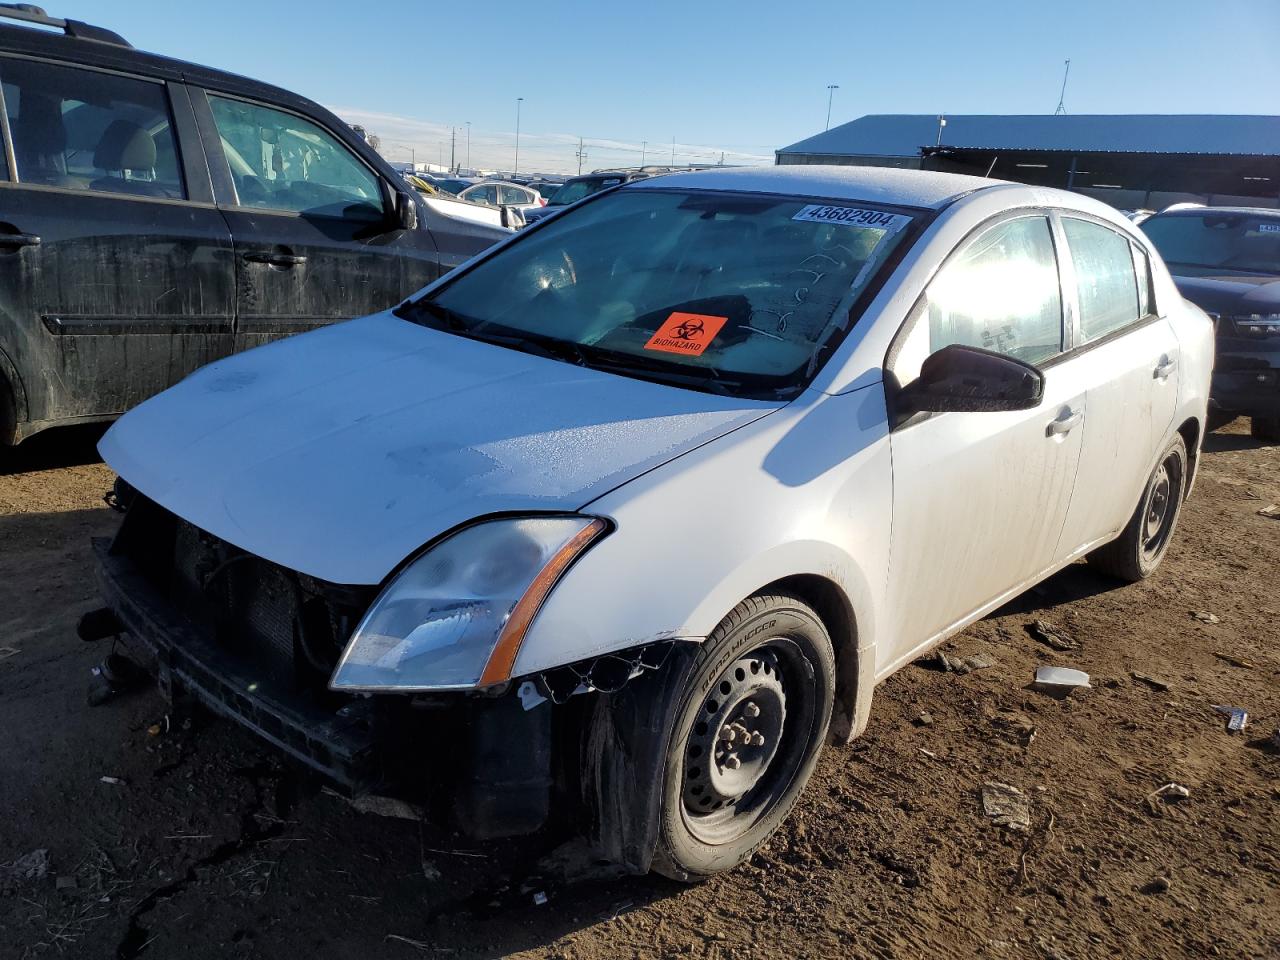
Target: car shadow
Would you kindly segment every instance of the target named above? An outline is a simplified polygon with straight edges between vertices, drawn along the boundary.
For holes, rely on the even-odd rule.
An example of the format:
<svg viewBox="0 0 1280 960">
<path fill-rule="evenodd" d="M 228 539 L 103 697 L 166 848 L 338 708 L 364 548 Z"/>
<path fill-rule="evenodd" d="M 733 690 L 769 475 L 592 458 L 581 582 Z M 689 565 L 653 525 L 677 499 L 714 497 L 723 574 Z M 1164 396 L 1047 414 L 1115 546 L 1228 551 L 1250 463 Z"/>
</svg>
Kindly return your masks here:
<svg viewBox="0 0 1280 960">
<path fill-rule="evenodd" d="M 9 475 L 97 463 L 102 462 L 96 446 L 110 424 L 87 424 L 52 429 L 36 435 L 13 448 L 6 449 L 0 448 L 0 475 Z"/>
<path fill-rule="evenodd" d="M 1202 451 L 1210 453 L 1216 453 L 1258 449 L 1267 445 L 1247 434 L 1237 433 L 1209 433 L 1204 439 L 1202 446 Z"/>
</svg>

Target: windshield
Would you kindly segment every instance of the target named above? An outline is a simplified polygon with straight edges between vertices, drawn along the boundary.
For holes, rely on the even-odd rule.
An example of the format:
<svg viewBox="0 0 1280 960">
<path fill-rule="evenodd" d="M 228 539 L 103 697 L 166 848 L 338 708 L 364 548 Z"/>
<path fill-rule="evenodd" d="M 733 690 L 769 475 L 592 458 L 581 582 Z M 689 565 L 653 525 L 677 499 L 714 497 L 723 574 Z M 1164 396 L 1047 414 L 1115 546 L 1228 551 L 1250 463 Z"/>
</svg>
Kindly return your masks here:
<svg viewBox="0 0 1280 960">
<path fill-rule="evenodd" d="M 548 206 L 558 206 L 573 203 L 595 193 L 622 183 L 623 177 L 608 177 L 569 181 L 556 192 L 553 198 L 548 199 Z"/>
<path fill-rule="evenodd" d="M 1243 212 L 1214 212 L 1208 210 L 1202 214 L 1152 217 L 1141 226 L 1175 274 L 1199 276 L 1224 273 L 1280 275 L 1280 218 L 1266 218 Z"/>
<path fill-rule="evenodd" d="M 594 367 L 705 390 L 765 398 L 788 397 L 804 387 L 848 324 L 851 305 L 879 273 L 887 256 L 899 244 L 912 217 L 848 200 L 836 205 L 761 195 L 635 188 L 606 195 L 546 223 L 425 298 L 406 304 L 397 313 L 417 322 Z"/>
</svg>

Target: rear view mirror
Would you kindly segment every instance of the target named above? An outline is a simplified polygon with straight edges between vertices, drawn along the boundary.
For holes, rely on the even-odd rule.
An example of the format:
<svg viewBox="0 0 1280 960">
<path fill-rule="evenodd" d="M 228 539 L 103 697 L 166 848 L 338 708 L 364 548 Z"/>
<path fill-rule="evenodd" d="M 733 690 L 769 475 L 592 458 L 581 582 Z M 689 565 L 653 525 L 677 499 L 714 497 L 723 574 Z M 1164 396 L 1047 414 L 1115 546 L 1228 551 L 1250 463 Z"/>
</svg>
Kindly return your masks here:
<svg viewBox="0 0 1280 960">
<path fill-rule="evenodd" d="M 921 366 L 920 376 L 902 389 L 899 399 L 903 413 L 926 412 L 988 412 L 1026 410 L 1036 407 L 1043 397 L 1044 376 L 1036 367 L 1014 358 L 978 348 L 951 344 L 929 356 Z"/>
<path fill-rule="evenodd" d="M 526 222 L 523 213 L 518 207 L 504 205 L 500 207 L 500 216 L 502 226 L 517 230 L 525 226 Z"/>
</svg>

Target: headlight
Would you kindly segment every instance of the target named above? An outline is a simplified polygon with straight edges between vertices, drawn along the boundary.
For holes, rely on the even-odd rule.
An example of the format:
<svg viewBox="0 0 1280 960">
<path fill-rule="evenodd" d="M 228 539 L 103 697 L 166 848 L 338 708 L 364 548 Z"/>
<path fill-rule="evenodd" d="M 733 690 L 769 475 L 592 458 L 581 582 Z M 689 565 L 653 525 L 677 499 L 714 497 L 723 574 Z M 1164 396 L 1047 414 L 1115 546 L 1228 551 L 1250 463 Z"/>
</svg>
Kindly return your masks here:
<svg viewBox="0 0 1280 960">
<path fill-rule="evenodd" d="M 488 521 L 464 529 L 416 558 L 386 586 L 356 629 L 330 681 L 330 689 L 385 691 L 464 689 L 490 685 L 508 680 L 527 628 L 556 581 L 578 555 L 607 528 L 603 520 L 580 517 L 531 517 Z"/>
</svg>

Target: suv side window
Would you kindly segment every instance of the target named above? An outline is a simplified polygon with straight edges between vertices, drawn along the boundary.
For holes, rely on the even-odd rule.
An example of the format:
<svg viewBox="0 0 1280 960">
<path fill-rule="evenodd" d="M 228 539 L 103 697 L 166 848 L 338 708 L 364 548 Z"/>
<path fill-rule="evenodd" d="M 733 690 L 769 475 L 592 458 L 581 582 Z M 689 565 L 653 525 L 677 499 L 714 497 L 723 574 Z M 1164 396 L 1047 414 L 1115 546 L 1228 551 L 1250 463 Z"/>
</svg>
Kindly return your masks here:
<svg viewBox="0 0 1280 960">
<path fill-rule="evenodd" d="M 1076 276 L 1081 342 L 1086 343 L 1096 340 L 1137 320 L 1145 313 L 1139 302 L 1139 285 L 1130 240 L 1112 229 L 1093 222 L 1063 216 L 1062 221 Z"/>
<path fill-rule="evenodd" d="M 893 364 L 893 371 L 902 385 L 915 379 L 925 358 L 954 343 L 983 348 L 1035 364 L 1059 354 L 1063 348 L 1063 315 L 1060 280 L 1050 226 L 1046 216 L 1036 215 L 1000 222 L 962 244 L 931 281 L 910 319 Z"/>
<path fill-rule="evenodd" d="M 209 102 L 241 206 L 289 211 L 307 215 L 377 222 L 385 217 L 382 188 L 378 177 L 331 134 L 313 123 L 295 115 L 248 102 L 209 95 Z"/>
<path fill-rule="evenodd" d="M 105 73 L 25 60 L 0 58 L 0 76 L 16 162 L 15 178 L 21 182 L 75 189 L 177 199 L 185 197 L 166 91 L 163 84 Z"/>
</svg>

